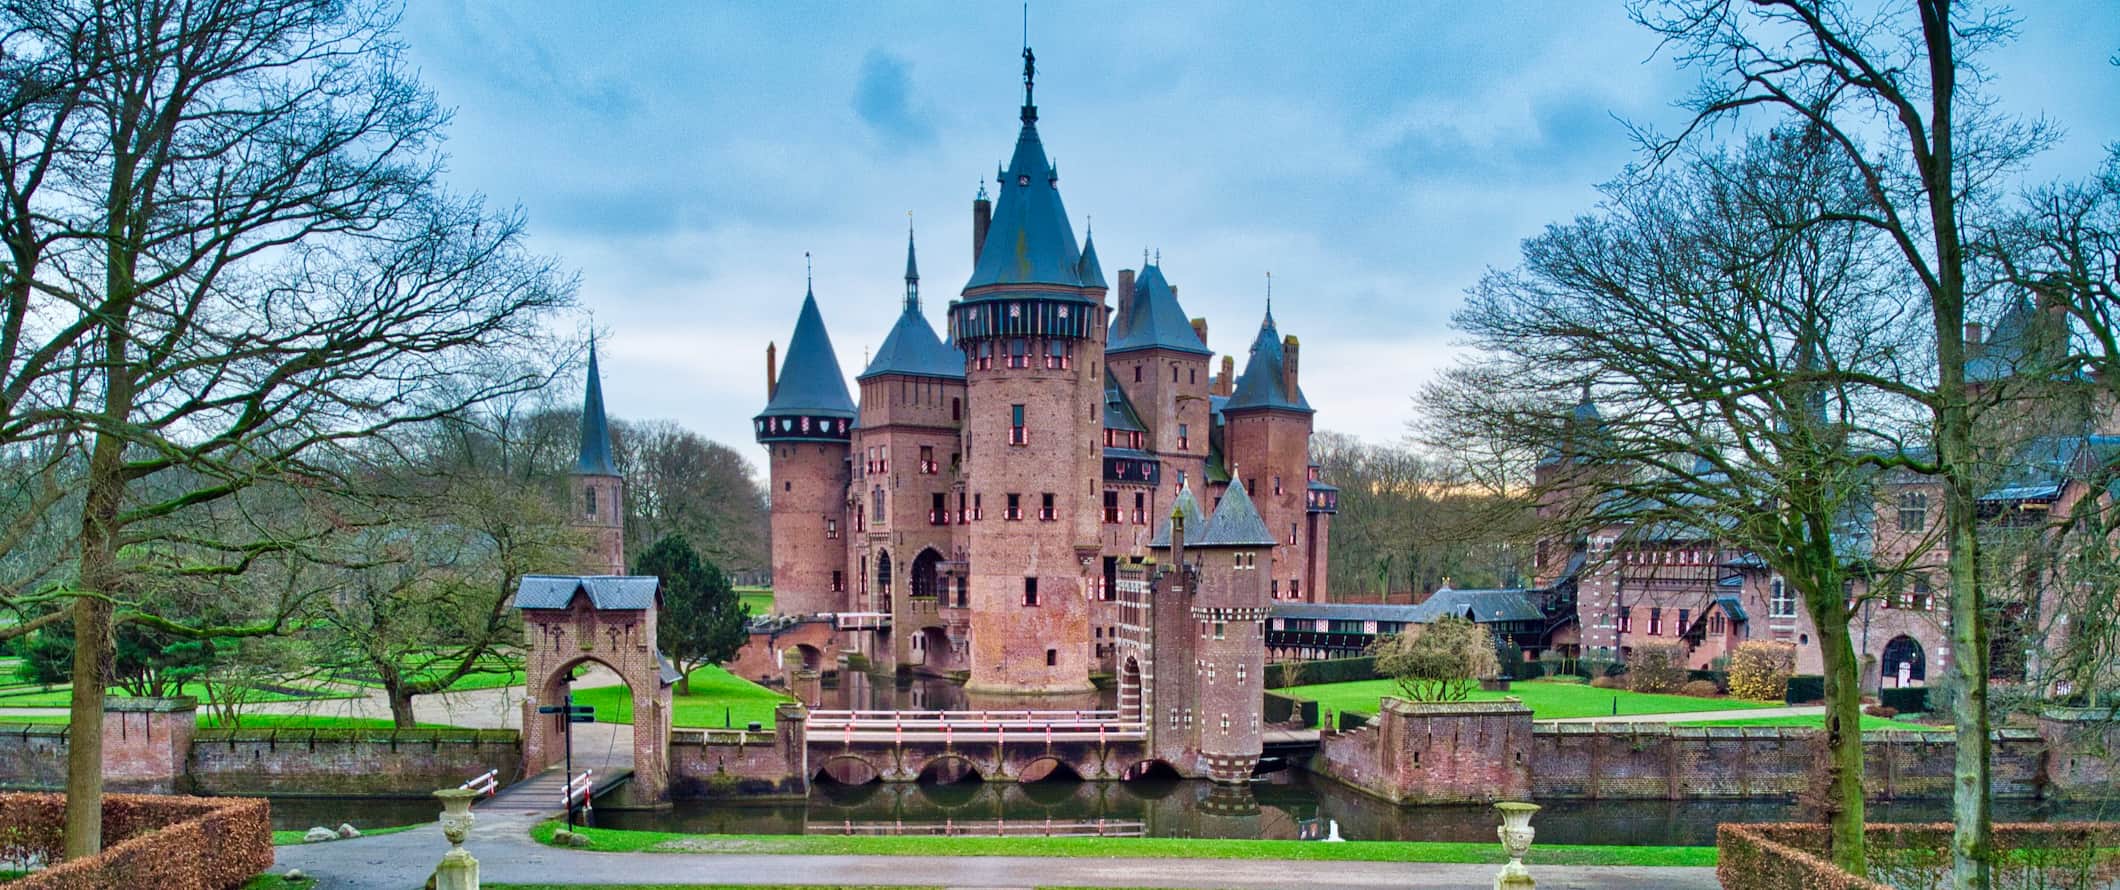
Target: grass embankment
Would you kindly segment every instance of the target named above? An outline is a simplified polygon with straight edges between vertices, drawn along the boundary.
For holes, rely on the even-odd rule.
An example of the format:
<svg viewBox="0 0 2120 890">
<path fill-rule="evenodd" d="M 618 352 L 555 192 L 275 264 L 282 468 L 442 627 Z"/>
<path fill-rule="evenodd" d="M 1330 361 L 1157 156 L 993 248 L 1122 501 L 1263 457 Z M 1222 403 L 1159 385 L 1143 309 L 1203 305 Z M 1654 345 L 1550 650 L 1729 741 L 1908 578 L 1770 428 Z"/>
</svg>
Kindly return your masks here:
<svg viewBox="0 0 2120 890">
<path fill-rule="evenodd" d="M 772 591 L 769 587 L 747 586 L 738 586 L 734 588 L 742 603 L 750 607 L 750 614 L 755 617 L 772 614 L 774 600 Z"/>
<path fill-rule="evenodd" d="M 1384 861 L 1499 864 L 1507 860 L 1498 843 L 1370 841 L 1327 843 L 1312 841 L 1172 838 L 1100 838 L 933 836 L 727 835 L 707 835 L 587 828 L 578 831 L 589 838 L 592 851 L 669 853 L 945 856 L 1018 856 L 1080 858 L 1130 857 L 1135 858 L 1344 861 Z M 1535 860 L 1544 865 L 1714 866 L 1716 853 L 1713 847 L 1538 845 Z M 532 830 L 534 839 L 547 844 L 561 823 L 549 821 Z"/>
<path fill-rule="evenodd" d="M 272 874 L 260 874 L 244 884 L 242 890 L 308 890 L 316 885 L 315 879 L 290 880 L 280 875 Z"/>
<path fill-rule="evenodd" d="M 65 708 L 71 705 L 72 692 L 69 686 L 46 687 L 30 685 L 0 688 L 0 707 L 36 707 Z M 344 699 L 358 697 L 353 693 L 296 684 L 275 684 L 275 688 L 256 690 L 250 693 L 247 700 L 254 703 Z M 203 684 L 186 683 L 174 694 L 197 698 L 202 705 L 211 699 Z M 129 693 L 113 686 L 106 694 L 114 698 L 131 697 Z"/>
<path fill-rule="evenodd" d="M 695 669 L 690 675 L 691 695 L 673 696 L 673 726 L 701 728 L 742 727 L 753 720 L 771 728 L 775 709 L 781 702 L 792 701 L 791 697 L 735 676 L 715 665 Z M 627 686 L 619 685 L 574 690 L 574 704 L 594 706 L 596 722 L 629 724 L 633 722 L 631 697 Z"/>
<path fill-rule="evenodd" d="M 306 830 L 274 830 L 272 833 L 274 846 L 303 845 Z M 394 834 L 437 825 L 433 822 L 417 823 L 417 824 L 369 829 L 361 829 L 363 837 L 367 837 Z"/>
<path fill-rule="evenodd" d="M 395 725 L 389 718 L 356 717 L 298 714 L 249 714 L 241 717 L 241 729 L 389 729 Z M 71 721 L 66 713 L 26 715 L 0 715 L 0 724 L 24 724 L 65 725 Z M 197 716 L 197 726 L 202 729 L 226 728 L 216 715 L 201 712 Z M 419 723 L 416 727 L 424 729 L 455 728 L 447 724 Z"/>
<path fill-rule="evenodd" d="M 1823 729 L 1823 715 L 1790 716 L 1675 722 L 1677 726 L 1737 727 L 1795 727 Z M 1955 729 L 1949 725 L 1932 725 L 1900 720 L 1863 715 L 1860 719 L 1860 730 L 1869 731 L 1949 732 Z"/>
<path fill-rule="evenodd" d="M 1495 701 L 1513 696 L 1532 709 L 1534 720 L 1617 716 L 1771 708 L 1782 704 L 1727 698 L 1703 698 L 1672 694 L 1640 693 L 1624 690 L 1594 688 L 1578 681 L 1556 679 L 1515 682 L 1509 692 L 1472 691 L 1469 698 L 1474 701 Z M 1382 697 L 1403 695 L 1391 679 L 1297 686 L 1274 690 L 1282 694 L 1317 701 L 1323 710 L 1376 714 Z"/>
</svg>

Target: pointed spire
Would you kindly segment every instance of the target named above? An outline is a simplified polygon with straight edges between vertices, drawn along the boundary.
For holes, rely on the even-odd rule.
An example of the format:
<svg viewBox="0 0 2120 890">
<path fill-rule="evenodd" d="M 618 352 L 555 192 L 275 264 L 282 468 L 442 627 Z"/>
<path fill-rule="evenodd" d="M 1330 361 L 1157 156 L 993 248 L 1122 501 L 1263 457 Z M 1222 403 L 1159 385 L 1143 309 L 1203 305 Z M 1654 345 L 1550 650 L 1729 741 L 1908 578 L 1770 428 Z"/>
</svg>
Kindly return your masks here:
<svg viewBox="0 0 2120 890">
<path fill-rule="evenodd" d="M 1191 544 L 1204 547 L 1223 546 L 1274 546 L 1279 542 L 1267 527 L 1250 498 L 1241 480 L 1233 472 L 1230 484 L 1205 528 Z"/>
<path fill-rule="evenodd" d="M 1284 371 L 1286 359 L 1284 348 L 1269 306 L 1256 339 L 1251 347 L 1244 371 L 1237 381 L 1230 397 L 1223 407 L 1223 411 L 1269 408 L 1306 413 L 1314 413 L 1300 390 L 1289 386 Z"/>
<path fill-rule="evenodd" d="M 1176 291 L 1167 281 L 1158 262 L 1145 265 L 1135 282 L 1126 318 L 1114 318 L 1112 329 L 1107 336 L 1107 354 L 1146 349 L 1162 349 L 1199 355 L 1211 355 L 1177 299 Z"/>
<path fill-rule="evenodd" d="M 845 439 L 845 428 L 835 423 L 830 430 L 817 425 L 823 419 L 852 421 L 857 415 L 817 303 L 813 285 L 808 289 L 782 361 L 778 383 L 764 411 L 759 415 L 759 437 Z"/>
<path fill-rule="evenodd" d="M 1170 515 L 1161 522 L 1148 546 L 1167 549 L 1171 546 L 1172 528 L 1172 519 L 1182 517 L 1185 529 L 1184 538 L 1188 545 L 1202 537 L 1209 521 L 1192 491 L 1188 480 L 1181 488 L 1173 503 Z"/>
<path fill-rule="evenodd" d="M 1101 269 L 1101 264 L 1097 256 L 1090 227 L 1086 224 L 1082 256 L 1079 266 L 1079 276 L 1083 286 L 1088 287 L 1104 288 L 1108 286 Z"/>
<path fill-rule="evenodd" d="M 1025 47 L 1026 102 L 1017 144 L 1006 169 L 997 172 L 997 191 L 989 227 L 981 234 L 973 272 L 965 286 L 967 290 L 1003 285 L 1038 284 L 1081 287 L 1081 252 L 1057 189 L 1057 178 L 1037 132 L 1035 107 L 1029 103 L 1035 70 L 1034 55 Z M 969 300 L 990 295 L 969 295 Z"/>
<path fill-rule="evenodd" d="M 906 293 L 905 298 L 905 311 L 909 313 L 919 313 L 919 299 L 918 290 L 919 274 L 917 268 L 914 234 L 911 218 L 911 212 L 908 211 L 908 245 L 905 274 Z"/>
<path fill-rule="evenodd" d="M 601 388 L 595 340 L 592 336 L 590 344 L 585 392 L 580 428 L 580 449 L 575 473 L 582 475 L 618 475 L 611 457 L 611 441 Z"/>
</svg>

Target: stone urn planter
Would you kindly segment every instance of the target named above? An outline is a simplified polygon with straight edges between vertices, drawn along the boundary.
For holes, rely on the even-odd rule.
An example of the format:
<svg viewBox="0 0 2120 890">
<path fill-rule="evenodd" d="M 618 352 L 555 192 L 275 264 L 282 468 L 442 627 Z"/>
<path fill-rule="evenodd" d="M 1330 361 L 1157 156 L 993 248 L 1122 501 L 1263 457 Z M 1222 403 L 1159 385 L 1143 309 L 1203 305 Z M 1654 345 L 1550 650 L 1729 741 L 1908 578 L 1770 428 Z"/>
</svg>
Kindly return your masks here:
<svg viewBox="0 0 2120 890">
<path fill-rule="evenodd" d="M 470 808 L 478 793 L 465 789 L 445 789 L 434 792 L 434 796 L 442 802 L 441 827 L 451 846 L 435 872 L 433 886 L 438 890 L 480 890 L 479 862 L 467 851 L 463 849 L 462 844 L 475 820 Z"/>
<path fill-rule="evenodd" d="M 1501 815 L 1503 823 L 1498 829 L 1498 836 L 1510 860 L 1497 875 L 1494 884 L 1496 890 L 1507 888 L 1533 888 L 1535 883 L 1522 861 L 1530 848 L 1536 832 L 1530 825 L 1531 817 L 1541 808 L 1537 805 L 1521 802 L 1502 802 L 1494 805 Z"/>
</svg>

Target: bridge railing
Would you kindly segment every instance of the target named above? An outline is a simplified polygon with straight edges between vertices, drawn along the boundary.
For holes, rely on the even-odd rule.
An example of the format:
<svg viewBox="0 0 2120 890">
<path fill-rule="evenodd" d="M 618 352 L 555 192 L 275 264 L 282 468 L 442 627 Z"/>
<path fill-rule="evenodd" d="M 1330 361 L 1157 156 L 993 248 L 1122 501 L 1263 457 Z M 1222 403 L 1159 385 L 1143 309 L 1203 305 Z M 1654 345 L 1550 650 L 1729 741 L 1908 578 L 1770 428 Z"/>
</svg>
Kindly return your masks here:
<svg viewBox="0 0 2120 890">
<path fill-rule="evenodd" d="M 809 711 L 810 725 L 871 722 L 925 721 L 960 724 L 988 724 L 1000 721 L 1031 722 L 1063 721 L 1080 723 L 1118 720 L 1122 714 L 1116 710 L 987 710 L 965 711 L 923 710 L 832 710 L 821 709 Z"/>
<path fill-rule="evenodd" d="M 1145 822 L 1133 820 L 973 820 L 950 820 L 941 823 L 923 822 L 856 822 L 843 820 L 840 826 L 814 822 L 807 829 L 812 833 L 828 833 L 855 836 L 891 835 L 1099 837 L 1146 837 Z"/>
</svg>

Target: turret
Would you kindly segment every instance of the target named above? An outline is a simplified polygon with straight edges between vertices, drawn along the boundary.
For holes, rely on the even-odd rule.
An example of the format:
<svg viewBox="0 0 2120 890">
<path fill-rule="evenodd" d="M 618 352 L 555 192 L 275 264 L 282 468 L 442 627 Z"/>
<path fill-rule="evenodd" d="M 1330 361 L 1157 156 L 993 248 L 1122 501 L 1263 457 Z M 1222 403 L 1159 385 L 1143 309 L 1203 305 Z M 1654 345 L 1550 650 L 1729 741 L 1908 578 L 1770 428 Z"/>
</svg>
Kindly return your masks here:
<svg viewBox="0 0 2120 890">
<path fill-rule="evenodd" d="M 1091 690 L 1088 587 L 1101 550 L 1100 495 L 1080 482 L 1100 473 L 1098 425 L 1101 420 L 1105 284 L 1093 256 L 1079 248 L 1038 133 L 1033 95 L 1034 57 L 1026 48 L 1021 126 L 1012 158 L 996 184 L 997 194 L 971 276 L 950 313 L 951 341 L 963 351 L 968 407 L 964 422 L 966 486 L 984 508 L 966 531 L 970 585 L 971 688 L 972 692 L 1081 693 Z"/>
<path fill-rule="evenodd" d="M 1269 608 L 1269 592 L 1262 562 L 1277 540 L 1249 498 L 1241 479 L 1233 479 L 1213 514 L 1199 532 L 1184 539 L 1198 568 L 1196 589 L 1189 603 L 1191 618 L 1202 630 L 1195 647 L 1198 666 L 1192 674 L 1198 713 L 1194 733 L 1201 771 L 1214 781 L 1226 783 L 1248 782 L 1261 751 L 1260 729 L 1263 688 L 1265 622 Z M 1179 539 L 1173 531 L 1174 552 Z"/>
<path fill-rule="evenodd" d="M 766 408 L 754 418 L 754 433 L 769 452 L 769 482 L 776 610 L 787 615 L 843 610 L 848 586 L 843 535 L 850 534 L 845 518 L 848 444 L 856 414 L 812 289 L 807 291 Z"/>
<path fill-rule="evenodd" d="M 624 480 L 613 463 L 611 438 L 602 395 L 596 347 L 591 341 L 581 422 L 578 460 L 569 478 L 572 504 L 572 526 L 586 537 L 587 551 L 581 567 L 585 574 L 621 575 L 626 573 L 623 539 Z"/>
<path fill-rule="evenodd" d="M 1325 599 L 1325 576 L 1312 573 L 1309 526 L 1329 520 L 1329 514 L 1312 514 L 1308 508 L 1308 452 L 1314 412 L 1301 391 L 1292 350 L 1297 345 L 1294 337 L 1281 338 L 1269 306 L 1243 372 L 1223 406 L 1225 457 L 1235 486 L 1240 480 L 1256 501 L 1258 513 L 1276 538 L 1268 586 L 1270 595 L 1279 599 L 1318 601 Z"/>
<path fill-rule="evenodd" d="M 1107 338 L 1106 352 L 1113 380 L 1127 392 L 1148 431 L 1147 448 L 1160 460 L 1163 479 L 1202 479 L 1209 451 L 1212 420 L 1208 363 L 1213 353 L 1203 344 L 1201 324 L 1189 319 L 1177 297 L 1177 289 L 1167 279 L 1159 261 L 1146 264 L 1132 283 L 1132 293 L 1121 300 L 1122 311 L 1116 314 Z"/>
</svg>

